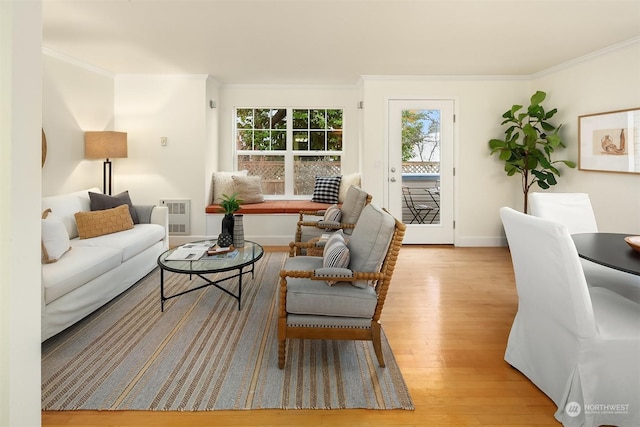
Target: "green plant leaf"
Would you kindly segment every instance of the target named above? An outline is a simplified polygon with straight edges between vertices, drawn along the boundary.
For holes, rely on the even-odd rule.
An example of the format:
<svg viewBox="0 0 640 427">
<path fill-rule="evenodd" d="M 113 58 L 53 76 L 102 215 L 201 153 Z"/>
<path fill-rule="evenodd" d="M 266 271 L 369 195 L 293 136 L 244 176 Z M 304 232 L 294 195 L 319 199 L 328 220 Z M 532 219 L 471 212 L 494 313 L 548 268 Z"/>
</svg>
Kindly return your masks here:
<svg viewBox="0 0 640 427">
<path fill-rule="evenodd" d="M 546 93 L 541 91 L 536 91 L 536 93 L 532 95 L 530 101 L 532 105 L 537 105 L 543 102 L 546 97 Z"/>
<path fill-rule="evenodd" d="M 511 157 L 511 151 L 507 149 L 506 149 L 502 151 L 501 152 L 499 156 L 500 160 L 504 161 L 508 161 Z"/>
<path fill-rule="evenodd" d="M 552 131 L 556 129 L 553 125 L 545 121 L 541 121 L 540 124 L 542 128 L 546 131 Z"/>
</svg>

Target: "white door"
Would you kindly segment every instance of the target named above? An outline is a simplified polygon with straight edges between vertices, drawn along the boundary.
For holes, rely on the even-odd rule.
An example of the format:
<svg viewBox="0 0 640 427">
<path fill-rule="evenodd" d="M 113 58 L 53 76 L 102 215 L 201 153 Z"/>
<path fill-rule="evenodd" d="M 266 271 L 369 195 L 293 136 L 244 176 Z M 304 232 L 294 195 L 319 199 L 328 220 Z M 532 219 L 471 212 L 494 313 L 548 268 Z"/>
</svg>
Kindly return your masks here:
<svg viewBox="0 0 640 427">
<path fill-rule="evenodd" d="M 391 99 L 388 105 L 388 154 L 387 205 L 394 216 L 401 219 L 408 226 L 403 243 L 424 244 L 454 244 L 453 185 L 453 142 L 454 104 L 453 100 Z"/>
</svg>

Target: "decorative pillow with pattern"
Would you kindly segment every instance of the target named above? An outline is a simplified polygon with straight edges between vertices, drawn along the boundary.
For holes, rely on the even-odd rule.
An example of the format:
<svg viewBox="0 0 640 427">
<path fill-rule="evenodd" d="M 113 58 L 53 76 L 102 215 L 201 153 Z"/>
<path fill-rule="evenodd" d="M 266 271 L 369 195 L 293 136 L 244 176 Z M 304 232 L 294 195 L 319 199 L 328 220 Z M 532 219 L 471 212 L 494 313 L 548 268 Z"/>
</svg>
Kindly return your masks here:
<svg viewBox="0 0 640 427">
<path fill-rule="evenodd" d="M 350 253 L 345 241 L 342 230 L 338 230 L 330 236 L 325 245 L 323 252 L 323 268 L 348 268 L 350 260 Z M 336 283 L 336 281 L 327 280 L 327 284 L 330 286 Z"/>
<path fill-rule="evenodd" d="M 41 229 L 42 263 L 52 263 L 57 261 L 67 252 L 71 249 L 69 235 L 62 221 L 54 215 L 51 214 L 51 209 L 47 209 L 42 213 Z"/>
<path fill-rule="evenodd" d="M 76 212 L 75 217 L 80 239 L 85 239 L 126 230 L 133 228 L 134 225 L 127 205 L 121 205 L 111 209 L 86 212 Z"/>
<path fill-rule="evenodd" d="M 338 222 L 340 222 L 342 216 L 342 212 L 341 209 L 336 205 L 338 204 L 333 204 L 326 209 L 325 212 L 324 216 L 323 221 Z"/>
<path fill-rule="evenodd" d="M 340 186 L 341 176 L 327 177 L 323 177 L 317 176 L 315 180 L 314 190 L 312 198 L 312 202 L 327 203 L 334 204 L 338 203 Z"/>
</svg>

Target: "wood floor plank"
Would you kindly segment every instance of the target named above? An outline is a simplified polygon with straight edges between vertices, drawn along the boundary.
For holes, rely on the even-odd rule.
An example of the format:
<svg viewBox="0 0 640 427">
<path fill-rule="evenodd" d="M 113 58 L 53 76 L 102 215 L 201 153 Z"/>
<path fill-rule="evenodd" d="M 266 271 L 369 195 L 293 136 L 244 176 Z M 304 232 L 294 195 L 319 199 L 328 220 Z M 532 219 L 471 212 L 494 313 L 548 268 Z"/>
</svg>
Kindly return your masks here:
<svg viewBox="0 0 640 427">
<path fill-rule="evenodd" d="M 278 410 L 201 412 L 91 411 L 42 412 L 43 427 L 78 426 L 89 427 L 110 426 L 135 427 L 222 426 L 326 426 L 330 425 L 359 426 L 442 426 L 523 427 L 560 426 L 553 416 L 556 409 L 553 403 L 525 377 L 503 360 L 509 330 L 517 308 L 517 299 L 509 251 L 505 248 L 456 248 L 448 246 L 407 245 L 402 248 L 382 316 L 383 327 L 405 379 L 415 405 L 415 411 L 329 410 Z M 268 250 L 286 250 L 271 246 Z"/>
</svg>

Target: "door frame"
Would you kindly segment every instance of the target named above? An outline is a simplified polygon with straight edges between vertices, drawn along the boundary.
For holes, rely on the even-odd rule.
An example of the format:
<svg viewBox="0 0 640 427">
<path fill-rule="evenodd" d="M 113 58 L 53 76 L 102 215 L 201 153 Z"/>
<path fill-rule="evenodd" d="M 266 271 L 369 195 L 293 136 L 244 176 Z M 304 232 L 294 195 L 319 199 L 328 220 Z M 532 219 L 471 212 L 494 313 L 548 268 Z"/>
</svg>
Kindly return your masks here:
<svg viewBox="0 0 640 427">
<path fill-rule="evenodd" d="M 451 109 L 452 116 L 451 130 L 450 165 L 444 167 L 450 167 L 449 182 L 444 191 L 449 191 L 449 217 L 444 220 L 450 220 L 451 229 L 442 236 L 437 236 L 432 239 L 426 238 L 424 233 L 411 233 L 412 229 L 417 230 L 418 224 L 407 224 L 407 230 L 404 240 L 405 244 L 455 244 L 457 236 L 455 221 L 457 217 L 457 193 L 455 189 L 457 185 L 456 173 L 457 155 L 457 109 L 458 101 L 456 97 L 435 97 L 413 96 L 390 96 L 385 98 L 385 125 L 384 148 L 385 155 L 384 164 L 384 194 L 385 205 L 392 209 L 395 202 L 391 204 L 391 197 L 402 199 L 402 194 L 393 194 L 391 180 L 394 174 L 390 171 L 392 159 L 389 154 L 391 149 L 391 133 L 392 129 L 391 120 L 392 101 L 412 103 L 410 102 L 452 102 Z M 396 172 L 395 179 L 398 176 Z"/>
</svg>

